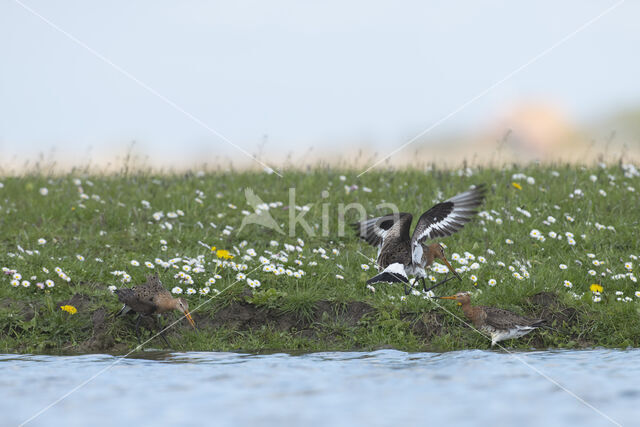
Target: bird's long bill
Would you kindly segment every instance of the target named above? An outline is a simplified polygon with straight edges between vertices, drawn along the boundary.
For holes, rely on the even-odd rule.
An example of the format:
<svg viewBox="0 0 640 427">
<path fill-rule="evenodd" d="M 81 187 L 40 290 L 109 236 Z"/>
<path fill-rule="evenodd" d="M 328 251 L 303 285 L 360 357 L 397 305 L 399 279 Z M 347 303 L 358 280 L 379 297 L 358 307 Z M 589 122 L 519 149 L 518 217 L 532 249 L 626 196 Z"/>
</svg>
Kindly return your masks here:
<svg viewBox="0 0 640 427">
<path fill-rule="evenodd" d="M 447 257 L 443 257 L 443 260 L 446 265 L 451 272 L 461 281 L 462 281 L 461 277 L 455 270 L 446 258 Z"/>
<path fill-rule="evenodd" d="M 188 311 L 185 311 L 185 316 L 188 320 L 194 329 L 195 329 L 196 326 L 194 321 L 193 319 Z"/>
<path fill-rule="evenodd" d="M 454 296 L 446 296 L 442 297 L 434 297 L 440 299 L 447 299 L 454 300 L 458 299 Z"/>
</svg>

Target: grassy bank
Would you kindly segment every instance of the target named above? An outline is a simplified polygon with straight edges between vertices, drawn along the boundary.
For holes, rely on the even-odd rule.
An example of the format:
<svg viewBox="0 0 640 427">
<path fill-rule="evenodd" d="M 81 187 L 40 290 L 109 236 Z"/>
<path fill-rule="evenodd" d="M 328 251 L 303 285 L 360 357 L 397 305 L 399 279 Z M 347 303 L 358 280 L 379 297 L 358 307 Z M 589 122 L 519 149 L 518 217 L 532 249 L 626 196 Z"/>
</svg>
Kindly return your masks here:
<svg viewBox="0 0 640 427">
<path fill-rule="evenodd" d="M 518 348 L 602 346 L 623 347 L 640 345 L 640 288 L 634 272 L 639 263 L 640 177 L 633 166 L 584 167 L 566 166 L 442 171 L 434 170 L 372 171 L 358 178 L 359 171 L 318 170 L 272 174 L 249 172 L 180 175 L 86 176 L 33 176 L 0 178 L 0 299 L 0 352 L 104 351 L 123 352 L 136 346 L 132 317 L 113 318 L 120 307 L 109 286 L 124 287 L 143 282 L 147 274 L 158 274 L 167 288 L 187 299 L 200 329 L 194 331 L 183 321 L 170 330 L 168 339 L 175 350 L 346 350 L 390 347 L 406 350 L 446 350 L 468 348 L 488 348 L 490 341 L 467 327 L 451 313 L 461 315 L 460 309 L 450 302 L 433 302 L 421 294 L 404 297 L 401 286 L 379 285 L 367 289 L 365 281 L 374 274 L 375 249 L 358 240 L 347 227 L 343 234 L 340 223 L 358 219 L 356 209 L 342 210 L 349 203 L 361 204 L 370 217 L 389 212 L 375 207 L 384 202 L 394 203 L 402 210 L 419 214 L 431 205 L 481 182 L 491 186 L 482 214 L 459 233 L 442 241 L 454 266 L 460 269 L 464 282 L 452 281 L 441 287 L 439 294 L 470 290 L 476 303 L 503 307 L 526 315 L 547 317 L 553 327 L 506 344 Z M 255 208 L 248 205 L 245 190 L 248 186 L 266 205 L 259 208 L 271 215 L 285 234 L 254 224 L 240 225 Z M 290 216 L 302 216 L 309 228 L 300 223 L 290 231 Z M 445 277 L 440 268 L 435 269 L 433 281 Z M 78 310 L 73 314 L 59 308 L 66 305 Z M 178 316 L 166 315 L 165 325 Z M 159 339 L 150 345 L 165 346 Z"/>
</svg>

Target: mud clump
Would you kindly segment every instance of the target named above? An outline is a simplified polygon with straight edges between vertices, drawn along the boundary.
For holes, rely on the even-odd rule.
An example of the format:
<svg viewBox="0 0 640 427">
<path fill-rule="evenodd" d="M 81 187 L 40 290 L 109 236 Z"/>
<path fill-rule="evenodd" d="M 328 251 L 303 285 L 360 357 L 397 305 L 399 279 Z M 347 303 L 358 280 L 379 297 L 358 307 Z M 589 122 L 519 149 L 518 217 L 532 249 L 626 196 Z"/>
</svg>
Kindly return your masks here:
<svg viewBox="0 0 640 427">
<path fill-rule="evenodd" d="M 319 301 L 314 305 L 313 316 L 314 322 L 318 322 L 328 317 L 328 318 L 345 324 L 346 326 L 353 327 L 357 325 L 363 317 L 375 311 L 373 307 L 366 303 L 358 301 L 348 302 L 350 303 L 339 304 L 328 301 Z"/>
<path fill-rule="evenodd" d="M 79 311 L 84 311 L 90 306 L 91 302 L 91 297 L 83 294 L 74 294 L 71 299 L 61 301 L 57 303 L 57 308 L 59 308 L 66 305 L 70 305 L 74 307 Z"/>
<path fill-rule="evenodd" d="M 414 334 L 428 340 L 441 333 L 443 324 L 443 314 L 435 311 L 430 311 L 425 313 L 424 313 L 416 319 L 411 322 L 411 329 Z"/>
<path fill-rule="evenodd" d="M 105 308 L 99 308 L 93 312 L 91 316 L 92 328 L 92 337 L 79 345 L 79 350 L 86 352 L 93 352 L 109 350 L 113 350 L 115 343 L 114 339 L 111 335 L 108 330 L 109 325 L 108 320 L 109 316 Z"/>
<path fill-rule="evenodd" d="M 266 325 L 280 331 L 304 330 L 310 328 L 315 323 L 326 320 L 340 322 L 352 327 L 357 325 L 364 316 L 375 311 L 373 307 L 363 302 L 352 302 L 341 304 L 328 301 L 320 301 L 315 304 L 309 315 L 304 315 L 294 312 L 284 312 L 280 310 L 263 306 L 259 306 L 243 301 L 237 301 L 220 308 L 213 314 L 194 314 L 194 319 L 200 327 L 211 328 L 219 328 L 224 327 L 239 330 L 245 330 L 258 329 Z"/>
<path fill-rule="evenodd" d="M 537 308 L 537 317 L 547 320 L 547 325 L 551 326 L 554 325 L 560 326 L 565 325 L 573 325 L 579 320 L 578 311 L 575 309 L 567 306 L 561 302 L 557 294 L 550 292 L 541 292 L 528 298 L 528 302 Z"/>
<path fill-rule="evenodd" d="M 11 299 L 12 298 L 4 298 L 0 300 L 0 309 L 8 309 L 10 310 L 15 309 L 21 316 L 23 321 L 30 321 L 35 315 L 37 308 L 35 304 L 23 301 Z"/>
</svg>

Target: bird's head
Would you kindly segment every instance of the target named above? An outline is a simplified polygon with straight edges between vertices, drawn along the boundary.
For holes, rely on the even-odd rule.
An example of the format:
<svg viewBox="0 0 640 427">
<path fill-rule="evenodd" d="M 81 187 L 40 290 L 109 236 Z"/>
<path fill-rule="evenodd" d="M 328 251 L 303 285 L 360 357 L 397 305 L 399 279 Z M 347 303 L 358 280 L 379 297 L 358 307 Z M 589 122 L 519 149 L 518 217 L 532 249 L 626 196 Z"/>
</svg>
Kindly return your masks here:
<svg viewBox="0 0 640 427">
<path fill-rule="evenodd" d="M 452 296 L 438 297 L 435 298 L 443 299 L 447 299 L 454 300 L 463 305 L 466 304 L 470 303 L 470 293 L 468 292 L 459 292 Z"/>
<path fill-rule="evenodd" d="M 434 260 L 437 259 L 443 262 L 452 273 L 460 280 L 462 280 L 459 274 L 455 270 L 447 259 L 445 255 L 444 249 L 442 245 L 438 243 L 433 243 L 426 246 L 426 250 L 429 255 L 433 257 Z"/>
<path fill-rule="evenodd" d="M 191 325 L 195 328 L 195 323 L 189 312 L 188 305 L 187 301 L 186 300 L 182 298 L 178 298 L 176 301 L 176 309 L 183 313 Z"/>
</svg>

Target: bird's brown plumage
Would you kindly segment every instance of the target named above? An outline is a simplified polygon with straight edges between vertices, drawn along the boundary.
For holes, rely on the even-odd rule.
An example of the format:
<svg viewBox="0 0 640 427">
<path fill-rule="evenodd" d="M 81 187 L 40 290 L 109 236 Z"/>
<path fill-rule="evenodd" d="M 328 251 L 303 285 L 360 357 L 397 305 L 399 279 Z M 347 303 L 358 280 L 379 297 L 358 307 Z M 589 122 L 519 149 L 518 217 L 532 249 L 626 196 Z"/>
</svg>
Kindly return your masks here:
<svg viewBox="0 0 640 427">
<path fill-rule="evenodd" d="M 448 236 L 460 230 L 473 216 L 484 199 L 486 190 L 482 184 L 474 188 L 435 205 L 421 215 L 413 232 L 409 233 L 414 215 L 403 212 L 365 220 L 352 224 L 359 237 L 368 243 L 379 248 L 376 264 L 381 273 L 368 280 L 367 283 L 388 282 L 401 282 L 408 283 L 408 274 L 421 279 L 425 290 L 426 286 L 424 279 L 426 274 L 424 269 L 430 267 L 435 258 L 442 260 L 453 274 L 460 279 L 460 277 L 445 257 L 442 247 L 436 243 L 425 245 L 426 240 Z"/>
<path fill-rule="evenodd" d="M 501 340 L 520 337 L 541 326 L 545 323 L 545 319 L 533 319 L 521 316 L 508 310 L 494 307 L 482 306 L 475 306 L 471 305 L 470 293 L 462 292 L 448 297 L 440 297 L 438 298 L 455 300 L 460 304 L 464 314 L 473 324 L 477 328 L 490 334 L 492 338 L 492 346 Z"/>
<path fill-rule="evenodd" d="M 180 310 L 187 318 L 193 327 L 195 324 L 188 310 L 188 305 L 186 301 L 181 298 L 174 298 L 171 294 L 162 284 L 157 276 L 148 276 L 147 280 L 144 284 L 130 288 L 123 288 L 115 291 L 118 298 L 125 305 L 124 309 L 128 308 L 141 315 L 146 316 L 163 313 L 172 310 Z"/>
</svg>

